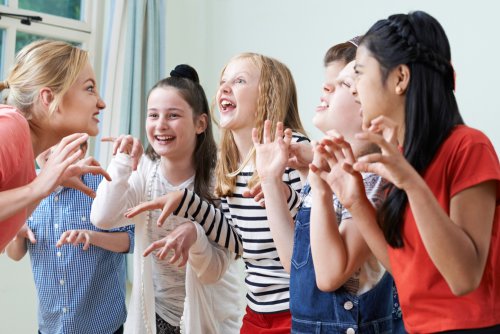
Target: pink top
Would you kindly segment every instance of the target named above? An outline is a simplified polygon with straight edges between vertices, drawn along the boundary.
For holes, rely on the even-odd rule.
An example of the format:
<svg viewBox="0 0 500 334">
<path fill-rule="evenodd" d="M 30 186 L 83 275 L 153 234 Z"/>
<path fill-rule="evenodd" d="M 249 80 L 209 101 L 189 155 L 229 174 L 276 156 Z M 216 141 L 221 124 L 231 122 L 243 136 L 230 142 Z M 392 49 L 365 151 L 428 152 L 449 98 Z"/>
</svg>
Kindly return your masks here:
<svg viewBox="0 0 500 334">
<path fill-rule="evenodd" d="M 0 191 L 4 191 L 23 186 L 29 183 L 36 177 L 34 161 L 34 154 L 31 139 L 29 126 L 27 120 L 13 107 L 5 105 L 0 105 Z M 14 237 L 26 220 L 26 208 L 16 214 L 0 222 L 0 251 L 4 250 L 6 246 Z"/>
</svg>

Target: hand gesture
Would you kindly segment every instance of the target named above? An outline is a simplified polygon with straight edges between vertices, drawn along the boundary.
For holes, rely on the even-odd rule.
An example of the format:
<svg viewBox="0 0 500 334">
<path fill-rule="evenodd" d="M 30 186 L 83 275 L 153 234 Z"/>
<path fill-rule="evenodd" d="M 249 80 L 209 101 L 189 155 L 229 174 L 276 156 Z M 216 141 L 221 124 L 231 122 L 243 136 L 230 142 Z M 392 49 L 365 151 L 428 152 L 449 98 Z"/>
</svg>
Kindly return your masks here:
<svg viewBox="0 0 500 334">
<path fill-rule="evenodd" d="M 380 148 L 381 152 L 367 155 L 359 158 L 357 162 L 353 165 L 354 170 L 362 172 L 370 172 L 379 175 L 393 184 L 400 189 L 404 189 L 406 184 L 411 184 L 414 177 L 419 177 L 417 173 L 404 157 L 400 151 L 397 138 L 398 132 L 398 128 L 395 122 L 384 116 L 380 116 L 372 120 L 370 127 L 365 131 L 356 135 L 356 138 L 369 141 L 375 144 Z"/>
<path fill-rule="evenodd" d="M 128 154 L 133 160 L 132 168 L 135 171 L 144 152 L 144 149 L 139 139 L 136 138 L 130 135 L 121 135 L 117 138 L 109 137 L 105 137 L 100 140 L 103 142 L 113 142 L 113 155 L 116 155 L 117 152 L 122 153 Z"/>
<path fill-rule="evenodd" d="M 258 135 L 258 131 L 254 128 L 252 131 L 252 138 L 256 152 L 256 169 L 262 181 L 268 178 L 277 178 L 281 179 L 286 167 L 288 161 L 289 151 L 288 149 L 292 138 L 292 133 L 290 129 L 283 131 L 283 122 L 278 122 L 276 129 L 274 141 L 271 138 L 271 121 L 266 120 L 264 124 L 263 142 L 261 145 Z"/>
<path fill-rule="evenodd" d="M 66 187 L 73 188 L 81 191 L 85 194 L 95 199 L 95 192 L 82 182 L 81 176 L 85 174 L 90 173 L 94 175 L 98 174 L 103 175 L 108 181 L 112 181 L 110 175 L 100 165 L 93 157 L 88 157 L 81 160 L 75 164 L 69 166 L 63 175 L 61 184 Z"/>
<path fill-rule="evenodd" d="M 83 242 L 83 251 L 88 250 L 88 249 L 92 243 L 91 240 L 91 231 L 87 230 L 68 230 L 61 234 L 60 238 L 56 244 L 56 247 L 60 248 L 65 244 L 74 244 L 72 245 L 77 246 Z"/>
<path fill-rule="evenodd" d="M 290 143 L 289 148 L 289 158 L 287 166 L 294 169 L 299 170 L 309 170 L 309 165 L 313 160 L 313 150 L 311 144 L 307 142 L 301 142 L 299 143 Z"/>
<path fill-rule="evenodd" d="M 163 209 L 158 219 L 157 224 L 158 226 L 162 226 L 168 216 L 174 212 L 178 208 L 180 204 L 184 194 L 184 190 L 179 190 L 171 192 L 147 202 L 142 203 L 132 208 L 128 209 L 125 213 L 125 218 L 132 218 L 137 215 L 145 211 L 157 209 Z"/>
<path fill-rule="evenodd" d="M 34 234 L 28 225 L 25 223 L 17 233 L 14 239 L 15 240 L 19 238 L 27 239 L 33 244 L 35 244 L 37 241 Z"/>
<path fill-rule="evenodd" d="M 161 249 L 156 254 L 157 257 L 162 260 L 166 257 L 170 250 L 174 252 L 168 263 L 173 264 L 179 260 L 181 261 L 177 264 L 180 268 L 188 262 L 189 250 L 196 241 L 197 239 L 197 233 L 195 225 L 191 222 L 187 222 L 178 226 L 168 235 L 162 239 L 152 243 L 144 252 L 143 257 L 147 256 L 157 249 Z"/>
<path fill-rule="evenodd" d="M 311 170 L 317 168 L 315 169 L 321 170 L 326 172 L 330 172 L 330 168 L 326 161 L 323 159 L 322 155 L 318 149 L 319 143 L 315 141 L 312 142 L 312 147 L 311 151 L 313 155 L 312 162 L 308 166 Z M 313 191 L 317 191 L 321 189 L 324 193 L 325 191 L 328 196 L 332 195 L 332 191 L 329 185 L 321 178 L 319 173 L 308 173 L 308 181 Z"/>
<path fill-rule="evenodd" d="M 319 154 L 323 160 L 327 163 L 328 169 L 311 164 L 310 171 L 319 176 L 328 184 L 339 200 L 348 210 L 360 200 L 367 200 L 361 174 L 354 170 L 352 166 L 355 160 L 350 144 L 338 133 L 328 132 L 330 136 L 323 139 L 318 146 L 315 147 L 315 155 Z"/>
<path fill-rule="evenodd" d="M 248 198 L 253 197 L 255 202 L 258 202 L 260 206 L 265 207 L 264 193 L 262 189 L 261 183 L 259 183 L 250 189 L 245 190 L 242 194 L 242 196 Z M 282 184 L 282 188 L 285 195 L 285 199 L 290 197 L 290 191 L 291 191 L 287 184 L 286 185 L 283 181 Z"/>
<path fill-rule="evenodd" d="M 62 184 L 62 182 L 68 178 L 68 174 L 66 174 L 68 167 L 77 162 L 83 153 L 79 146 L 87 141 L 88 135 L 84 133 L 77 133 L 64 137 L 59 144 L 55 147 L 40 173 L 32 183 L 34 191 L 38 192 L 37 197 L 43 198 L 48 196 L 56 187 Z"/>
</svg>

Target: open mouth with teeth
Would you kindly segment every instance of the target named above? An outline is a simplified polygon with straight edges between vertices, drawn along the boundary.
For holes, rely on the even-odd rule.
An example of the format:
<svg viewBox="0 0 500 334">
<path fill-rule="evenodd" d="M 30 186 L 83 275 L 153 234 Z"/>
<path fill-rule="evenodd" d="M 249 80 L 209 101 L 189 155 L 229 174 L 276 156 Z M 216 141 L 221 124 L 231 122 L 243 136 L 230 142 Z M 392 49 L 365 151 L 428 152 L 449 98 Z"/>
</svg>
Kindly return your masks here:
<svg viewBox="0 0 500 334">
<path fill-rule="evenodd" d="M 155 140 L 162 143 L 165 143 L 173 141 L 176 138 L 173 136 L 155 136 Z"/>
<path fill-rule="evenodd" d="M 326 111 L 329 107 L 328 103 L 325 101 L 321 101 L 320 105 L 318 107 L 317 105 L 316 111 L 319 112 Z"/>
<path fill-rule="evenodd" d="M 227 111 L 236 107 L 237 106 L 230 101 L 225 99 L 222 99 L 220 102 L 220 106 L 222 111 Z"/>
</svg>

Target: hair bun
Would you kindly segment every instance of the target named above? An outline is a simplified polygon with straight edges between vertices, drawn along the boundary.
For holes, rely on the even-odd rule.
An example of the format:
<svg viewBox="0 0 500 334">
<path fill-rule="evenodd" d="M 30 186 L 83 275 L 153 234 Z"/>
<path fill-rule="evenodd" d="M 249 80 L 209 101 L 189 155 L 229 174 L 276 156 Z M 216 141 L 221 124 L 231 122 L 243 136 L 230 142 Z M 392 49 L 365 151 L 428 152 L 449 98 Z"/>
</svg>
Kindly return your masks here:
<svg viewBox="0 0 500 334">
<path fill-rule="evenodd" d="M 172 77 L 185 78 L 191 80 L 196 83 L 199 83 L 199 77 L 195 69 L 192 67 L 186 64 L 180 64 L 175 67 L 175 69 L 170 72 L 170 76 Z"/>
</svg>

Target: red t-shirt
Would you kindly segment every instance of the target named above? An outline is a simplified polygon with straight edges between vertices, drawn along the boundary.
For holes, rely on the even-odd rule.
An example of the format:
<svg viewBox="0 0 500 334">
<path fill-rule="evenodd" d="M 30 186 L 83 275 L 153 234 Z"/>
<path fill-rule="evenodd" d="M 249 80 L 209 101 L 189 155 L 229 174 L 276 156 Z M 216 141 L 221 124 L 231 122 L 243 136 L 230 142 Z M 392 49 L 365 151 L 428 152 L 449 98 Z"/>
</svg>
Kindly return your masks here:
<svg viewBox="0 0 500 334">
<path fill-rule="evenodd" d="M 34 161 L 34 156 L 29 127 L 27 120 L 12 107 L 4 105 L 0 105 L 0 191 L 4 191 L 23 186 L 29 183 L 36 177 Z M 5 248 L 9 241 L 13 239 L 17 232 L 26 220 L 26 209 L 0 222 L 0 252 Z"/>
<path fill-rule="evenodd" d="M 389 248 L 389 255 L 402 309 L 405 326 L 409 332 L 426 333 L 456 329 L 488 327 L 500 323 L 500 242 L 499 238 L 500 210 L 500 182 L 497 182 L 497 203 L 488 258 L 482 280 L 478 288 L 465 296 L 458 297 L 454 295 L 428 255 L 420 236 L 409 205 L 406 210 L 403 231 L 404 247 L 399 249 Z M 442 145 L 423 177 L 443 209 L 449 214 L 451 198 L 461 191 L 488 180 L 500 180 L 500 167 L 498 158 L 491 143 L 485 135 L 477 130 L 461 125 L 456 127 Z"/>
</svg>

